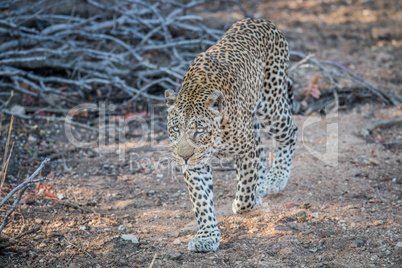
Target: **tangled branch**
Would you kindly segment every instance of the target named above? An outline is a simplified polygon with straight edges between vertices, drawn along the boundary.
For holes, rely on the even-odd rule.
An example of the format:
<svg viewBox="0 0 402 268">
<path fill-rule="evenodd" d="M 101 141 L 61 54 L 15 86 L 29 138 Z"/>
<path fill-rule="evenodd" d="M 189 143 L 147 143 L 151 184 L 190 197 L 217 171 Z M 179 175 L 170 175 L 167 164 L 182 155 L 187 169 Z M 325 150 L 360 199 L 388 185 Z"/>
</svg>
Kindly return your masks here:
<svg viewBox="0 0 402 268">
<path fill-rule="evenodd" d="M 202 24 L 202 17 L 186 14 L 187 10 L 205 2 L 194 0 L 186 4 L 169 0 L 160 0 L 150 4 L 140 0 L 108 1 L 91 0 L 80 2 L 72 0 L 57 1 L 43 0 L 35 2 L 28 0 L 14 0 L 2 5 L 3 9 L 0 15 L 1 44 L 0 49 L 0 88 L 15 91 L 35 97 L 44 97 L 51 94 L 56 94 L 62 99 L 84 96 L 93 91 L 106 98 L 117 97 L 128 99 L 127 103 L 141 98 L 150 101 L 162 101 L 163 97 L 153 93 L 169 88 L 177 88 L 190 62 L 198 52 L 213 44 L 223 32 L 209 28 Z"/>
<path fill-rule="evenodd" d="M 193 0 L 187 3 L 173 0 L 154 0 L 151 4 L 140 0 L 89 0 L 85 1 L 67 0 L 56 1 L 46 0 L 18 0 L 0 1 L 0 90 L 18 92 L 44 101 L 54 109 L 59 102 L 77 104 L 87 99 L 89 95 L 97 97 L 99 101 L 113 101 L 122 106 L 136 101 L 159 102 L 163 101 L 162 93 L 165 89 L 178 88 L 190 62 L 202 51 L 216 42 L 224 32 L 220 30 L 208 28 L 201 17 L 191 14 L 191 10 L 201 5 L 212 4 L 210 0 Z M 325 60 L 319 60 L 296 51 L 291 51 L 291 56 L 303 60 L 290 69 L 293 70 L 306 62 L 316 65 L 333 87 L 333 97 L 338 108 L 338 79 L 347 79 L 364 88 L 385 103 L 401 106 L 401 101 L 373 87 L 341 64 Z M 225 0 L 225 4 L 236 5 L 248 17 L 247 11 L 243 8 L 238 0 Z M 42 119 L 39 117 L 29 117 L 35 119 Z"/>
<path fill-rule="evenodd" d="M 402 105 L 401 101 L 397 98 L 384 92 L 381 90 L 374 87 L 357 75 L 351 71 L 341 64 L 333 61 L 325 60 L 320 60 L 316 59 L 311 55 L 306 55 L 300 52 L 292 51 L 290 53 L 290 57 L 295 57 L 301 59 L 301 60 L 290 68 L 290 72 L 294 71 L 300 66 L 307 63 L 311 63 L 316 66 L 320 70 L 322 74 L 332 86 L 333 92 L 333 96 L 334 100 L 325 102 L 322 106 L 328 105 L 330 103 L 335 103 L 336 109 L 339 107 L 338 91 L 340 90 L 339 80 L 343 79 L 351 81 L 357 85 L 364 88 L 369 91 L 371 95 L 376 97 L 384 103 L 390 105 L 394 105 L 400 108 Z M 321 107 L 317 109 L 321 109 Z"/>
<path fill-rule="evenodd" d="M 6 226 L 11 222 L 9 219 L 12 214 L 16 208 L 17 205 L 20 201 L 24 193 L 31 184 L 37 182 L 48 179 L 48 178 L 44 177 L 37 179 L 35 179 L 39 174 L 44 167 L 50 160 L 49 158 L 46 158 L 36 170 L 29 178 L 9 192 L 0 202 L 0 209 L 7 201 L 7 200 L 11 198 L 15 193 L 19 191 L 19 192 L 11 207 L 6 213 L 0 226 L 0 235 L 1 237 L 1 233 Z"/>
</svg>

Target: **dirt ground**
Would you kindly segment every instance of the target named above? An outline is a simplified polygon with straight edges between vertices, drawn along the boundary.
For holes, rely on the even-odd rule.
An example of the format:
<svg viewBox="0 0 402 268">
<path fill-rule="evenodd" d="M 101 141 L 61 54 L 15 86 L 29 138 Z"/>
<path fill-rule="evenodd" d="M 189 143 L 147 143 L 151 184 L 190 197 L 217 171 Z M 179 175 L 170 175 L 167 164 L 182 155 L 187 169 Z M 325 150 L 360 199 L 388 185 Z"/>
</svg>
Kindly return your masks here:
<svg viewBox="0 0 402 268">
<path fill-rule="evenodd" d="M 365 101 L 324 116 L 315 115 L 295 115 L 295 121 L 299 128 L 298 143 L 290 180 L 285 190 L 279 194 L 265 197 L 262 207 L 246 215 L 234 215 L 231 211 L 231 204 L 235 194 L 235 173 L 229 162 L 217 167 L 214 173 L 214 191 L 217 219 L 222 235 L 220 248 L 214 253 L 200 254 L 187 252 L 187 242 L 195 236 L 197 226 L 182 174 L 167 161 L 170 149 L 166 134 L 164 116 L 151 124 L 156 131 L 155 142 L 136 143 L 136 137 L 124 147 L 109 144 L 87 148 L 76 148 L 66 139 L 64 126 L 60 124 L 15 120 L 11 139 L 15 145 L 6 183 L 1 193 L 2 197 L 35 170 L 46 155 L 55 159 L 44 172 L 51 180 L 29 190 L 16 211 L 13 221 L 1 234 L 5 237 L 12 237 L 40 225 L 38 232 L 23 237 L 17 245 L 0 250 L 0 267 L 150 267 L 275 267 L 402 267 L 402 188 L 401 127 L 375 130 L 368 141 L 358 135 L 361 128 L 375 121 L 402 117 L 402 111 L 394 107 L 385 107 L 375 100 Z M 401 95 L 402 23 L 401 3 L 395 0 L 387 1 L 281 1 L 244 1 L 244 5 L 250 14 L 272 20 L 287 36 L 292 50 L 315 54 L 317 58 L 340 62 L 375 86 L 395 95 Z M 199 11 L 211 24 L 227 26 L 244 15 L 236 8 L 211 5 L 213 12 Z M 81 129 L 74 129 L 74 138 L 93 142 L 97 137 Z M 297 96 L 302 92 L 302 78 L 295 75 Z M 267 152 L 274 152 L 272 141 L 264 138 Z M 2 116 L 2 127 L 9 123 L 9 118 Z M 127 234 L 135 236 L 133 241 L 123 239 Z M 5 134 L 0 137 L 1 149 L 5 143 Z M 268 154 L 271 163 L 274 155 Z"/>
</svg>

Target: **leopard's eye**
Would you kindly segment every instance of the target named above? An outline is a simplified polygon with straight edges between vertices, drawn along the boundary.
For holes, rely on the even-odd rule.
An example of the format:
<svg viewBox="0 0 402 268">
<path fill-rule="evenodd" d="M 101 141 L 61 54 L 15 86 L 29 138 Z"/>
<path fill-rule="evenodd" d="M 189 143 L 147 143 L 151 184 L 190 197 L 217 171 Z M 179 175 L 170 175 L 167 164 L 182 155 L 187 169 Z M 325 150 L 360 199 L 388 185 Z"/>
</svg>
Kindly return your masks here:
<svg viewBox="0 0 402 268">
<path fill-rule="evenodd" d="M 171 130 L 174 132 L 179 132 L 179 127 L 177 126 L 173 126 L 172 128 L 171 126 Z"/>
</svg>

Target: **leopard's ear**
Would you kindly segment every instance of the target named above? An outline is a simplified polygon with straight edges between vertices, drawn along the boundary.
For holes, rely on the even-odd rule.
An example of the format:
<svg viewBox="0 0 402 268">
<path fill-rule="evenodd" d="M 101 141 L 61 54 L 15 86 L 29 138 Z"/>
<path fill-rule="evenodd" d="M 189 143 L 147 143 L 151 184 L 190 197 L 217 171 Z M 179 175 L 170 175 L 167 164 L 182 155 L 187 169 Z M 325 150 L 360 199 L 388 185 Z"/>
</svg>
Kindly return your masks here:
<svg viewBox="0 0 402 268">
<path fill-rule="evenodd" d="M 177 94 L 171 89 L 169 89 L 165 91 L 166 106 L 167 105 L 169 107 L 173 106 L 176 101 L 177 97 Z"/>
<path fill-rule="evenodd" d="M 224 94 L 220 91 L 215 91 L 209 95 L 205 103 L 208 108 L 212 111 L 215 116 L 217 116 L 221 115 L 223 109 L 224 99 Z"/>
</svg>

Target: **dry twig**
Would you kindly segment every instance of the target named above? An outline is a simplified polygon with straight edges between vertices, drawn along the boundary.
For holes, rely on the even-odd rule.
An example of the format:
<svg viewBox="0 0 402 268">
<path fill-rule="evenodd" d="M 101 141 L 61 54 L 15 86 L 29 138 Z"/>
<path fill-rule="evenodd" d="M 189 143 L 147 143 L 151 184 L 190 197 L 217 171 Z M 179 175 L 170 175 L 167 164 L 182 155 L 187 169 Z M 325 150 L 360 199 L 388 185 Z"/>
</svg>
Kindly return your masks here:
<svg viewBox="0 0 402 268">
<path fill-rule="evenodd" d="M 49 158 L 46 158 L 36 170 L 30 177 L 7 194 L 0 202 L 0 208 L 4 205 L 7 200 L 18 191 L 19 191 L 19 193 L 17 197 L 13 203 L 11 208 L 9 209 L 5 215 L 2 223 L 0 227 L 0 237 L 2 230 L 8 225 L 6 224 L 10 223 L 9 218 L 15 209 L 17 204 L 18 204 L 21 199 L 23 194 L 25 191 L 32 183 L 37 182 L 48 179 L 50 178 L 44 177 L 37 179 L 35 179 L 41 171 L 43 168 L 50 160 Z"/>
<path fill-rule="evenodd" d="M 319 60 L 315 59 L 312 55 L 306 55 L 300 52 L 292 51 L 290 53 L 291 56 L 301 58 L 301 62 L 297 63 L 295 67 L 292 67 L 292 71 L 302 64 L 309 62 L 312 63 L 318 67 L 323 74 L 323 76 L 327 78 L 331 85 L 334 86 L 333 91 L 335 100 L 335 104 L 339 102 L 338 98 L 338 94 L 339 86 L 337 80 L 340 78 L 349 80 L 368 90 L 370 92 L 375 96 L 382 100 L 386 104 L 392 104 L 401 107 L 401 101 L 394 97 L 387 94 L 380 90 L 375 88 L 358 76 L 352 72 L 344 66 L 336 62 L 325 60 Z M 325 65 L 329 65 L 335 68 L 330 68 Z"/>
<path fill-rule="evenodd" d="M 80 3 L 81 12 L 75 12 L 76 1 L 72 0 L 59 1 L 43 0 L 33 4 L 31 0 L 19 1 L 15 0 L 3 5 L 6 12 L 0 13 L 0 28 L 3 38 L 0 48 L 0 88 L 15 91 L 35 97 L 43 98 L 52 94 L 67 98 L 82 97 L 89 92 L 96 90 L 104 97 L 111 88 L 115 96 L 120 95 L 132 101 L 142 98 L 151 101 L 163 101 L 163 97 L 149 93 L 150 90 L 178 87 L 179 83 L 195 53 L 213 44 L 223 32 L 209 28 L 202 24 L 202 17 L 186 14 L 187 10 L 206 3 L 205 1 L 193 0 L 186 4 L 170 0 L 160 0 L 151 5 L 143 1 L 135 0 L 111 0 L 105 1 L 91 0 Z M 228 1 L 238 6 L 238 1 Z M 164 60 L 159 63 L 157 57 Z"/>
<path fill-rule="evenodd" d="M 388 128 L 397 125 L 402 125 L 402 119 L 400 118 L 395 118 L 393 119 L 387 120 L 383 120 L 375 122 L 367 126 L 366 126 L 359 131 L 359 133 L 362 137 L 366 138 L 370 136 L 371 132 L 375 129 L 380 128 Z"/>
</svg>

